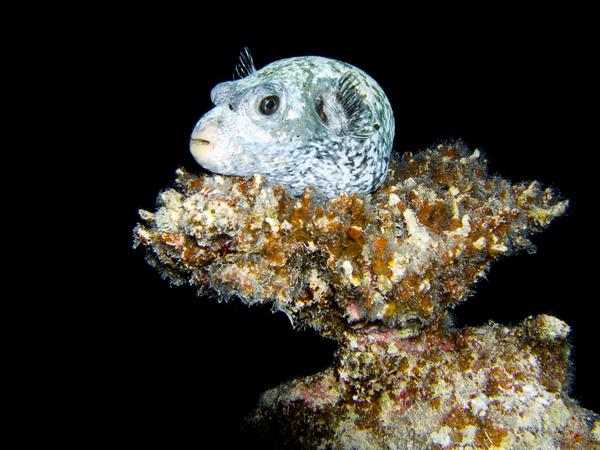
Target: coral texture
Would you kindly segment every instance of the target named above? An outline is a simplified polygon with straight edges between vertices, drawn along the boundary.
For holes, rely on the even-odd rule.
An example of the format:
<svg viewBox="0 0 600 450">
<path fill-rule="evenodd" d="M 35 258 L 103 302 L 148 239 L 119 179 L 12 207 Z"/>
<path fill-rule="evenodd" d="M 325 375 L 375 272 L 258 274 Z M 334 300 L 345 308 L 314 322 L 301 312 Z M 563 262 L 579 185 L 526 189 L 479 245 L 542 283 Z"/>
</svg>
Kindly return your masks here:
<svg viewBox="0 0 600 450">
<path fill-rule="evenodd" d="M 251 179 L 208 175 L 196 176 L 181 170 L 177 171 L 177 186 L 160 194 L 160 208 L 154 213 L 140 211 L 147 224 L 136 228 L 136 242 L 149 247 L 148 259 L 174 284 L 189 283 L 203 290 L 212 289 L 224 298 L 236 296 L 246 303 L 273 302 L 275 309 L 285 312 L 295 324 L 311 326 L 328 336 L 337 339 L 346 331 L 375 324 L 402 329 L 404 333 L 411 334 L 438 318 L 443 311 L 463 300 L 494 259 L 518 249 L 533 249 L 528 237 L 565 211 L 568 202 L 557 200 L 550 189 L 543 190 L 537 182 L 512 185 L 503 178 L 487 176 L 485 161 L 478 150 L 470 152 L 460 144 L 442 146 L 413 155 L 408 153 L 392 163 L 385 184 L 375 193 L 362 196 L 355 194 L 324 202 L 313 197 L 313 192 L 307 188 L 301 198 L 291 197 L 283 187 L 266 185 L 260 175 Z"/>
<path fill-rule="evenodd" d="M 568 395 L 569 365 L 568 324 L 545 314 L 511 327 L 491 323 L 478 328 L 454 329 L 447 311 L 469 295 L 474 285 L 495 259 L 521 249 L 535 250 L 528 238 L 565 212 L 568 203 L 536 182 L 512 184 L 503 178 L 487 175 L 486 162 L 478 150 L 471 152 L 460 143 L 452 143 L 392 160 L 386 182 L 375 193 L 324 200 L 307 188 L 301 197 L 293 197 L 284 187 L 269 185 L 259 175 L 252 178 L 194 175 L 179 169 L 175 187 L 160 194 L 156 212 L 139 211 L 144 222 L 135 228 L 135 244 L 147 247 L 147 259 L 173 284 L 189 283 L 203 292 L 214 291 L 222 298 L 238 297 L 247 304 L 272 302 L 274 309 L 285 312 L 295 326 L 309 326 L 340 343 L 333 366 L 318 374 L 286 383 L 265 393 L 247 424 L 282 448 L 391 449 L 600 448 L 599 416 L 577 405 Z"/>
<path fill-rule="evenodd" d="M 262 434 L 276 437 L 282 448 L 391 449 L 579 449 L 600 448 L 600 417 L 581 407 L 568 398 L 568 367 L 569 347 L 566 340 L 570 327 L 552 316 L 540 315 L 512 328 L 495 324 L 458 330 L 436 323 L 419 335 L 407 338 L 395 330 L 365 334 L 349 333 L 337 353 L 333 368 L 307 378 L 292 381 L 265 393 L 250 421 Z"/>
</svg>

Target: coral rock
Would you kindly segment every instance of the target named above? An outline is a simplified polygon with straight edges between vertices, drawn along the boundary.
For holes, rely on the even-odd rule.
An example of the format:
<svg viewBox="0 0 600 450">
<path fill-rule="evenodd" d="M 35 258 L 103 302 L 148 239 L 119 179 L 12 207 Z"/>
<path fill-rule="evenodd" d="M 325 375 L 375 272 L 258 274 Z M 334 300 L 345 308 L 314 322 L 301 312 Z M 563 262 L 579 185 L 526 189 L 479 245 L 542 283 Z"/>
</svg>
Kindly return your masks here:
<svg viewBox="0 0 600 450">
<path fill-rule="evenodd" d="M 135 242 L 148 247 L 148 259 L 174 284 L 188 283 L 202 290 L 214 290 L 223 298 L 237 297 L 246 303 L 273 302 L 274 309 L 285 312 L 294 324 L 311 327 L 337 340 L 348 331 L 375 325 L 401 329 L 405 335 L 411 335 L 438 319 L 445 310 L 463 300 L 494 259 L 520 249 L 533 250 L 528 237 L 565 211 L 568 202 L 557 199 L 550 189 L 543 190 L 537 182 L 513 184 L 504 179 L 487 175 L 485 161 L 478 150 L 471 152 L 459 143 L 426 150 L 414 155 L 407 153 L 392 162 L 385 184 L 376 192 L 366 195 L 344 195 L 332 200 L 318 199 L 309 188 L 298 198 L 290 195 L 283 187 L 267 185 L 259 175 L 251 179 L 210 175 L 196 176 L 179 169 L 175 188 L 163 192 L 159 198 L 160 207 L 156 212 L 140 211 L 147 224 L 136 227 Z"/>
<path fill-rule="evenodd" d="M 348 333 L 339 348 L 333 368 L 307 378 L 292 381 L 265 393 L 249 422 L 254 429 L 275 439 L 281 448 L 442 449 L 569 449 L 600 448 L 599 429 L 600 417 L 578 405 L 568 397 L 568 363 L 567 324 L 553 317 L 538 315 L 513 328 L 495 324 L 458 330 L 437 322 L 417 336 L 405 337 L 397 330 Z"/>
<path fill-rule="evenodd" d="M 512 328 L 493 324 L 476 328 L 456 329 L 451 326 L 448 310 L 466 297 L 495 259 L 519 250 L 535 250 L 528 237 L 565 212 L 568 203 L 535 182 L 513 184 L 497 176 L 488 176 L 483 156 L 457 142 L 392 160 L 386 183 L 370 195 L 344 195 L 328 201 L 307 188 L 301 197 L 293 197 L 284 187 L 268 185 L 262 177 L 246 178 L 209 175 L 196 176 L 179 169 L 175 188 L 161 193 L 157 212 L 139 211 L 145 223 L 135 228 L 135 244 L 147 247 L 147 258 L 172 284 L 190 283 L 202 292 L 214 291 L 222 298 L 238 297 L 247 304 L 272 302 L 274 309 L 285 312 L 295 325 L 308 326 L 340 342 L 333 366 L 319 374 L 289 382 L 265 393 L 247 424 L 281 448 L 387 449 L 600 448 L 599 416 L 577 405 L 568 395 L 569 364 L 568 325 L 553 316 L 540 315 Z"/>
</svg>

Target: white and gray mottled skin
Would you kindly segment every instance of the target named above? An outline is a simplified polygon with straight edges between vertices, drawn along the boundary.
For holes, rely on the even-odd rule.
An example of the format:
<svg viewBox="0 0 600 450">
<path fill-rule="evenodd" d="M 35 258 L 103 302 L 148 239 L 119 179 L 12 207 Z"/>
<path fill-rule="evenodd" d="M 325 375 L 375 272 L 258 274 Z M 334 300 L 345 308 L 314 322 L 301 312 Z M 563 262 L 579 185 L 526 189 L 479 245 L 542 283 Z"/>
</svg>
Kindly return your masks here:
<svg viewBox="0 0 600 450">
<path fill-rule="evenodd" d="M 259 172 L 269 183 L 286 185 L 294 195 L 300 195 L 308 185 L 329 199 L 344 193 L 369 193 L 378 188 L 385 180 L 393 142 L 395 125 L 391 106 L 381 87 L 365 72 L 349 64 L 328 58 L 312 56 L 290 58 L 274 62 L 259 70 L 255 70 L 250 55 L 246 51 L 237 70 L 244 78 L 216 85 L 211 92 L 211 99 L 216 106 L 199 120 L 192 134 L 190 149 L 197 162 L 210 171 L 226 175 L 249 176 Z M 272 114 L 265 114 L 260 105 L 262 100 L 273 95 L 278 104 Z"/>
</svg>

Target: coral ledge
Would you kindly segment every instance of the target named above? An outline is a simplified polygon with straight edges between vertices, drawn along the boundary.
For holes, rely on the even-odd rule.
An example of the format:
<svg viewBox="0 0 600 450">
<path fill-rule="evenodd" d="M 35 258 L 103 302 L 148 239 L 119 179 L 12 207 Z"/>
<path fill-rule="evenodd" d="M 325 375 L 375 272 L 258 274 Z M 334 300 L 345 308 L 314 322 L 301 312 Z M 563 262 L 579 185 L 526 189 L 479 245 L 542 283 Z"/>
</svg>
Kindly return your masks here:
<svg viewBox="0 0 600 450">
<path fill-rule="evenodd" d="M 191 283 L 202 293 L 212 291 L 224 299 L 235 297 L 248 304 L 272 302 L 274 310 L 285 312 L 295 326 L 310 327 L 340 343 L 333 367 L 311 377 L 295 380 L 264 393 L 249 422 L 255 431 L 267 434 L 283 448 L 441 449 L 446 448 L 600 448 L 600 423 L 597 415 L 577 405 L 568 395 L 569 362 L 568 325 L 552 316 L 542 315 L 526 319 L 521 325 L 509 327 L 492 323 L 476 328 L 454 329 L 447 311 L 466 298 L 495 259 L 519 250 L 535 251 L 528 237 L 565 212 L 568 203 L 535 182 L 515 184 L 487 173 L 486 161 L 478 150 L 471 152 L 459 141 L 412 154 L 406 153 L 392 161 L 386 183 L 374 193 L 346 195 L 327 201 L 308 188 L 300 198 L 290 195 L 284 187 L 268 185 L 259 174 L 252 178 L 194 175 L 179 169 L 175 186 L 161 193 L 157 211 L 139 211 L 144 223 L 135 227 L 135 244 L 147 247 L 147 259 L 173 284 Z"/>
</svg>

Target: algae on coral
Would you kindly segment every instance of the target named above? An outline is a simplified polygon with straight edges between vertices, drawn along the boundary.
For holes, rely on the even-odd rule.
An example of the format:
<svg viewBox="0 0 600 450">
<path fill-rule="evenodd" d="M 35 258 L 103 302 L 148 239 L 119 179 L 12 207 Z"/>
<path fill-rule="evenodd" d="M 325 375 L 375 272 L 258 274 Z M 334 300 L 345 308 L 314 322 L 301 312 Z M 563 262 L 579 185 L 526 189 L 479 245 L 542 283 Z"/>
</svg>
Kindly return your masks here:
<svg viewBox="0 0 600 450">
<path fill-rule="evenodd" d="M 265 393 L 249 422 L 257 430 L 267 431 L 282 445 L 309 448 L 598 448 L 598 416 L 576 404 L 568 395 L 568 324 L 545 314 L 511 327 L 496 324 L 462 329 L 453 328 L 447 310 L 464 300 L 495 259 L 520 250 L 535 250 L 528 238 L 565 212 L 568 202 L 536 182 L 514 184 L 500 177 L 488 175 L 483 155 L 455 142 L 414 154 L 406 153 L 392 162 L 386 183 L 374 193 L 360 196 L 355 194 L 327 201 L 309 188 L 297 199 L 280 186 L 268 185 L 261 176 L 246 178 L 209 175 L 197 176 L 179 169 L 175 188 L 162 192 L 156 212 L 140 211 L 144 223 L 135 228 L 135 244 L 146 248 L 148 261 L 174 284 L 188 283 L 202 291 L 214 291 L 223 299 L 235 297 L 248 304 L 272 302 L 274 310 L 284 311 L 296 326 L 310 327 L 340 343 L 333 366 L 321 373 L 287 383 Z"/>
</svg>

